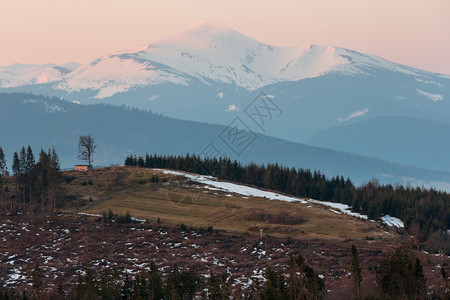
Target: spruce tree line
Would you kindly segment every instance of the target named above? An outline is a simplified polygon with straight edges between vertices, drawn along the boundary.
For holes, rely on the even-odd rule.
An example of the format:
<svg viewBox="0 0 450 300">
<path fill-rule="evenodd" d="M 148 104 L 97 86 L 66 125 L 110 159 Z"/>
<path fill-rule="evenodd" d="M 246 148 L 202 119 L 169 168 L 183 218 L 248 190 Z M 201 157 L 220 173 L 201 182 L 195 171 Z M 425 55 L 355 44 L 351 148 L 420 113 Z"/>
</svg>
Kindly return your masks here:
<svg viewBox="0 0 450 300">
<path fill-rule="evenodd" d="M 11 211 L 22 210 L 33 212 L 53 212 L 60 205 L 61 187 L 62 175 L 58 156 L 54 148 L 49 149 L 47 153 L 41 148 L 37 162 L 30 145 L 26 148 L 23 146 L 19 152 L 14 152 L 12 162 L 12 171 L 14 187 L 14 195 L 7 200 L 5 188 L 1 184 L 6 181 L 6 178 L 9 174 L 6 167 L 6 162 L 2 148 L 0 146 L 0 187 L 3 194 L 3 209 Z"/>
<path fill-rule="evenodd" d="M 128 156 L 125 161 L 125 165 L 153 168 L 165 168 L 213 176 L 223 180 L 231 181 L 277 191 L 299 197 L 307 197 L 318 200 L 342 203 L 349 205 L 352 211 L 367 215 L 370 219 L 378 220 L 385 215 L 396 217 L 403 221 L 407 230 L 422 241 L 427 240 L 431 235 L 443 232 L 450 228 L 450 195 L 445 192 L 419 187 L 405 187 L 401 185 L 380 184 L 375 179 L 357 188 L 349 178 L 345 179 L 341 176 L 335 176 L 328 178 L 319 171 L 312 171 L 308 169 L 302 169 L 290 168 L 276 164 L 258 165 L 253 163 L 244 166 L 227 158 L 208 158 L 204 159 L 196 155 L 177 156 L 155 155 L 146 154 L 145 156 Z"/>
</svg>

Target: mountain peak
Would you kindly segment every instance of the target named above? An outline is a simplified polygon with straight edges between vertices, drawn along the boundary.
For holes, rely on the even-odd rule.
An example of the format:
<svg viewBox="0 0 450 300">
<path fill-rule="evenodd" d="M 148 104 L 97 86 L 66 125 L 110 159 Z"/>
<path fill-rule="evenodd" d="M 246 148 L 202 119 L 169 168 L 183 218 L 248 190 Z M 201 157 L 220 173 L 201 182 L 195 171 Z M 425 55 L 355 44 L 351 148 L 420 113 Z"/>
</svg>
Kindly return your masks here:
<svg viewBox="0 0 450 300">
<path fill-rule="evenodd" d="M 212 22 L 202 22 L 194 26 L 178 33 L 148 45 L 149 49 L 156 45 L 156 46 L 172 48 L 181 48 L 202 49 L 209 48 L 216 42 L 220 42 L 224 44 L 229 44 L 232 46 L 236 45 L 236 42 L 241 43 L 260 43 L 246 36 L 231 28 L 221 24 Z"/>
<path fill-rule="evenodd" d="M 186 33 L 188 32 L 195 33 L 200 33 L 216 35 L 230 32 L 235 31 L 229 27 L 219 23 L 206 21 L 205 22 L 201 22 L 194 26 L 182 32 Z"/>
</svg>

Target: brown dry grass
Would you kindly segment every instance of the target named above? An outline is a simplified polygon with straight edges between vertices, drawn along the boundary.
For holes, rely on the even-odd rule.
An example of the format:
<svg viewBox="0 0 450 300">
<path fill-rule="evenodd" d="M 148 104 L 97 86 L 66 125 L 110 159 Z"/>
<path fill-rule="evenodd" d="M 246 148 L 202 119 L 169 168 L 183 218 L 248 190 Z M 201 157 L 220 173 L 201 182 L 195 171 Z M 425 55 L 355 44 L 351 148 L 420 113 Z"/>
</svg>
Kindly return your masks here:
<svg viewBox="0 0 450 300">
<path fill-rule="evenodd" d="M 154 221 L 159 217 L 163 223 L 175 225 L 183 223 L 188 226 L 207 228 L 212 225 L 215 229 L 259 235 L 260 229 L 266 234 L 280 237 L 334 239 L 340 240 L 347 239 L 361 239 L 369 236 L 375 238 L 392 238 L 396 234 L 392 232 L 387 232 L 385 228 L 376 223 L 360 220 L 349 216 L 335 214 L 322 205 L 269 200 L 264 198 L 253 197 L 249 198 L 234 194 L 231 195 L 220 191 L 209 190 L 198 184 L 188 181 L 184 177 L 165 174 L 157 170 L 126 167 L 122 168 L 106 168 L 84 174 L 71 172 L 70 176 L 78 177 L 66 186 L 68 194 L 77 199 L 84 199 L 81 204 L 88 205 L 80 210 L 87 213 L 102 214 L 110 209 L 115 213 L 123 214 L 129 212 L 134 217 Z M 269 212 L 275 215 L 287 211 L 290 215 L 301 216 L 306 222 L 295 225 L 271 224 L 267 222 L 255 220 L 248 220 L 247 216 L 256 210 Z M 152 176 L 158 176 L 160 182 L 156 183 L 151 182 Z M 83 183 L 91 179 L 93 185 Z M 92 198 L 92 203 L 86 200 Z"/>
</svg>

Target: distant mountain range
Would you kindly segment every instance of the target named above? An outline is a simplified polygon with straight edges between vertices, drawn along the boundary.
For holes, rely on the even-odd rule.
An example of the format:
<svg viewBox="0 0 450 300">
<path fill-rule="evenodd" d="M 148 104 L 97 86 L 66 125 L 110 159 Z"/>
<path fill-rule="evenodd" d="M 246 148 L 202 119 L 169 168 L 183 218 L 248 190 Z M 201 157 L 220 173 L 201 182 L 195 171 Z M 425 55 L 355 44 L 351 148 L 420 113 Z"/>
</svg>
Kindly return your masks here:
<svg viewBox="0 0 450 300">
<path fill-rule="evenodd" d="M 60 65 L 52 64 L 37 65 L 29 64 L 28 65 L 16 63 L 9 66 L 0 66 L 0 87 L 5 88 L 38 84 L 43 84 L 59 80 L 82 65 L 78 63 L 73 62 Z"/>
<path fill-rule="evenodd" d="M 391 62 L 376 56 L 338 47 L 312 45 L 305 47 L 276 47 L 261 43 L 225 26 L 212 23 L 203 23 L 195 27 L 165 39 L 148 44 L 134 50 L 111 53 L 81 66 L 76 64 L 33 66 L 17 64 L 0 68 L 0 91 L 13 92 L 29 92 L 60 97 L 77 103 L 90 104 L 104 103 L 122 105 L 147 110 L 180 119 L 225 125 L 246 114 L 249 104 L 263 92 L 279 108 L 278 117 L 270 120 L 264 127 L 254 125 L 250 130 L 299 143 L 309 143 L 381 158 L 407 164 L 446 171 L 450 171 L 450 155 L 435 155 L 434 149 L 443 149 L 442 141 L 450 138 L 449 134 L 442 130 L 435 135 L 429 126 L 426 130 L 411 130 L 410 123 L 427 125 L 434 121 L 445 127 L 450 124 L 450 76 L 425 71 Z M 393 140 L 402 141 L 405 136 L 409 144 L 387 147 Z M 340 142 L 328 142 L 328 136 L 336 133 L 342 137 Z M 389 118 L 390 128 L 383 122 L 384 118 Z M 421 144 L 427 129 L 426 145 Z M 415 140 L 421 147 L 413 148 Z M 377 141 L 375 148 L 370 141 Z"/>
<path fill-rule="evenodd" d="M 317 169 L 330 176 L 338 175 L 349 176 L 356 183 L 366 182 L 376 177 L 382 182 L 409 184 L 424 184 L 446 189 L 450 180 L 450 173 L 406 166 L 374 158 L 291 142 L 259 134 L 251 144 L 238 156 L 229 149 L 219 137 L 227 127 L 196 122 L 179 120 L 144 111 L 122 107 L 100 105 L 81 105 L 42 96 L 18 93 L 14 94 L 0 94 L 0 118 L 3 124 L 0 133 L 0 145 L 5 151 L 10 165 L 13 152 L 20 150 L 21 146 L 31 144 L 37 157 L 39 149 L 55 146 L 63 167 L 70 167 L 80 162 L 77 158 L 78 136 L 91 133 L 98 145 L 94 160 L 94 165 L 106 165 L 124 162 L 126 155 L 151 153 L 172 154 L 200 153 L 212 142 L 232 159 L 237 159 L 244 163 L 254 162 L 259 163 L 277 163 L 291 167 Z"/>
<path fill-rule="evenodd" d="M 420 166 L 435 169 L 450 170 L 450 124 L 427 120 L 404 117 L 388 117 L 377 117 L 348 125 L 338 126 L 318 133 L 306 140 L 307 144 L 344 151 L 359 153 L 370 156 L 383 157 L 391 161 L 399 162 L 403 164 Z"/>
</svg>

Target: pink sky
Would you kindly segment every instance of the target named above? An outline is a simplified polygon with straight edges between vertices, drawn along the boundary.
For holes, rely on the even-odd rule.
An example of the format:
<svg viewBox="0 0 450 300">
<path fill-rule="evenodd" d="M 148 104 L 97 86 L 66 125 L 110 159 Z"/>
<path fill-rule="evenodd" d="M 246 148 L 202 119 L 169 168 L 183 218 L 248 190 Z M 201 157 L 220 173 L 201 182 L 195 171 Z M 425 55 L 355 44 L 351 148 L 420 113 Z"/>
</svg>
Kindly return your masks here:
<svg viewBox="0 0 450 300">
<path fill-rule="evenodd" d="M 50 62 L 57 63 L 72 61 L 83 63 L 117 50 L 132 49 L 140 45 L 152 42 L 191 27 L 200 22 L 209 21 L 223 24 L 264 43 L 280 46 L 302 46 L 313 44 L 338 46 L 376 55 L 400 63 L 436 72 L 450 74 L 450 0 L 444 0 L 296 0 L 279 0 L 275 1 L 257 0 L 230 0 L 226 1 L 206 0 L 177 1 L 171 0 L 75 0 L 0 0 L 0 65 L 8 65 L 16 62 L 41 64 Z"/>
</svg>

